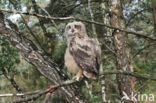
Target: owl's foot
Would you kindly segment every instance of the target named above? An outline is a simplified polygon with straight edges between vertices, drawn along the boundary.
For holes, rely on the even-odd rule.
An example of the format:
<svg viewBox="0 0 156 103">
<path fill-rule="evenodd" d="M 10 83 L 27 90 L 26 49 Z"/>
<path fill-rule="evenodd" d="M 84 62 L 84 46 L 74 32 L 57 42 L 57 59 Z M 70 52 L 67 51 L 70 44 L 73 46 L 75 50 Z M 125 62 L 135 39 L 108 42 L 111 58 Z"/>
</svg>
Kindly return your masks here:
<svg viewBox="0 0 156 103">
<path fill-rule="evenodd" d="M 83 76 L 83 70 L 80 69 L 76 76 L 75 76 L 71 79 L 77 80 L 75 81 L 79 81 Z"/>
<path fill-rule="evenodd" d="M 74 76 L 72 79 L 78 81 L 83 77 Z"/>
</svg>

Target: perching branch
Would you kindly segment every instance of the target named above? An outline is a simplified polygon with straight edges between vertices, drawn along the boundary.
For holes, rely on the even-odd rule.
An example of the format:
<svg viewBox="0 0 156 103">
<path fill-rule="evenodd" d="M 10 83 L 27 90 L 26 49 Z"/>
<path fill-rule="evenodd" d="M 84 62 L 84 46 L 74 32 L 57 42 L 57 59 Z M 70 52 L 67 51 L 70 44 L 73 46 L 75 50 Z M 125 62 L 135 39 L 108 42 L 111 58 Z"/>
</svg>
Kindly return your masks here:
<svg viewBox="0 0 156 103">
<path fill-rule="evenodd" d="M 105 70 L 103 73 L 99 74 L 101 79 L 102 78 L 103 78 L 104 75 L 109 75 L 116 74 L 127 75 L 142 79 L 144 79 L 156 81 L 156 78 L 149 75 L 140 74 L 136 72 L 132 72 L 120 70 Z M 56 89 L 60 87 L 70 85 L 75 83 L 79 81 L 77 81 L 72 79 L 73 80 L 68 80 L 56 85 L 54 85 L 45 90 L 44 90 L 45 93 L 46 91 L 46 93 L 51 91 L 52 89 Z M 30 95 L 37 94 L 41 92 L 43 92 L 43 91 L 43 90 L 36 90 L 38 91 L 24 93 L 18 94 L 0 94 L 0 97 L 11 96 L 17 96 Z"/>
<path fill-rule="evenodd" d="M 133 31 L 120 28 L 108 25 L 98 22 L 87 20 L 79 18 L 71 17 L 57 17 L 45 16 L 38 14 L 25 12 L 19 11 L 14 11 L 10 10 L 0 9 L 0 11 L 10 13 L 21 14 L 33 16 L 47 19 L 54 20 L 58 20 L 62 21 L 67 20 L 76 20 L 80 21 L 94 24 L 107 27 L 108 28 L 121 31 L 126 32 L 126 33 L 135 35 L 139 37 L 141 37 L 148 40 L 156 41 L 156 38 L 151 38 L 153 37 L 145 36 L 148 34 L 144 34 L 136 32 Z"/>
<path fill-rule="evenodd" d="M 13 103 L 25 102 L 28 101 L 33 100 L 52 91 L 57 89 L 63 86 L 68 86 L 77 82 L 79 81 L 73 80 L 68 80 L 61 83 L 56 85 L 54 85 L 45 90 L 41 90 L 37 91 L 24 93 L 20 94 L 0 94 L 0 97 L 13 96 L 23 96 L 36 94 L 38 95 L 32 96 L 18 100 L 14 101 Z M 120 70 L 110 70 L 112 71 L 105 70 L 104 73 L 100 74 L 100 78 L 103 78 L 104 75 L 117 74 L 127 75 L 132 76 L 138 78 L 151 80 L 156 81 L 156 78 L 152 77 L 152 76 L 140 74 L 135 72 L 124 71 Z"/>
</svg>

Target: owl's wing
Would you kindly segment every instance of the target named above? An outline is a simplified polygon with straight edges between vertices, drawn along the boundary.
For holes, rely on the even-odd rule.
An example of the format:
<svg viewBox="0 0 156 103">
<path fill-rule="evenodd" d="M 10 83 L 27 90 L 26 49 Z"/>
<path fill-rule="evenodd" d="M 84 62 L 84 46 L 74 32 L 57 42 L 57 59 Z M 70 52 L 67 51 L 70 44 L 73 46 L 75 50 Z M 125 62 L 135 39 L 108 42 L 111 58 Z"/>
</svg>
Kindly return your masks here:
<svg viewBox="0 0 156 103">
<path fill-rule="evenodd" d="M 95 73 L 93 74 L 98 74 L 101 62 L 100 57 L 101 59 L 101 50 L 100 48 L 95 41 L 87 37 L 85 38 L 75 38 L 72 40 L 71 40 L 69 48 L 69 51 L 73 57 L 78 66 L 84 70 L 88 72 Z"/>
</svg>

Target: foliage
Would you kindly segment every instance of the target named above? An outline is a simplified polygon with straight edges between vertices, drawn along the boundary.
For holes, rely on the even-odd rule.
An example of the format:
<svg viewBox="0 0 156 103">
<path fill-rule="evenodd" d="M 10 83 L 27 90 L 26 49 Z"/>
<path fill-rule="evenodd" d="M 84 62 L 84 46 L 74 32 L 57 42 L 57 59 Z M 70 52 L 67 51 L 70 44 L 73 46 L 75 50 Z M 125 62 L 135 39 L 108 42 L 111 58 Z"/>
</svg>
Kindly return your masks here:
<svg viewBox="0 0 156 103">
<path fill-rule="evenodd" d="M 8 73 L 9 72 L 13 71 L 16 65 L 20 63 L 19 56 L 17 50 L 8 43 L 8 41 L 7 41 L 2 37 L 0 35 L 0 58 L 1 56 L 0 61 L 0 68 L 7 68 Z"/>
</svg>

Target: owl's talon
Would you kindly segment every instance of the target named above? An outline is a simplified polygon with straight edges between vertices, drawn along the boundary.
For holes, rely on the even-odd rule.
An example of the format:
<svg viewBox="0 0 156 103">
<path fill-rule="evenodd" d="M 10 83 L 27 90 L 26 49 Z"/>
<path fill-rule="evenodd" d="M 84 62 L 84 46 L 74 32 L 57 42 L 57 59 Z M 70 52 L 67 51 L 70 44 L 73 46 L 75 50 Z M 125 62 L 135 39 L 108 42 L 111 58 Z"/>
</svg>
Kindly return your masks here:
<svg viewBox="0 0 156 103">
<path fill-rule="evenodd" d="M 82 79 L 83 75 L 83 71 L 84 70 L 80 69 L 77 74 L 77 75 L 73 77 L 74 80 L 79 81 L 81 77 Z"/>
<path fill-rule="evenodd" d="M 80 80 L 80 77 L 75 76 L 71 79 L 78 81 Z"/>
</svg>

